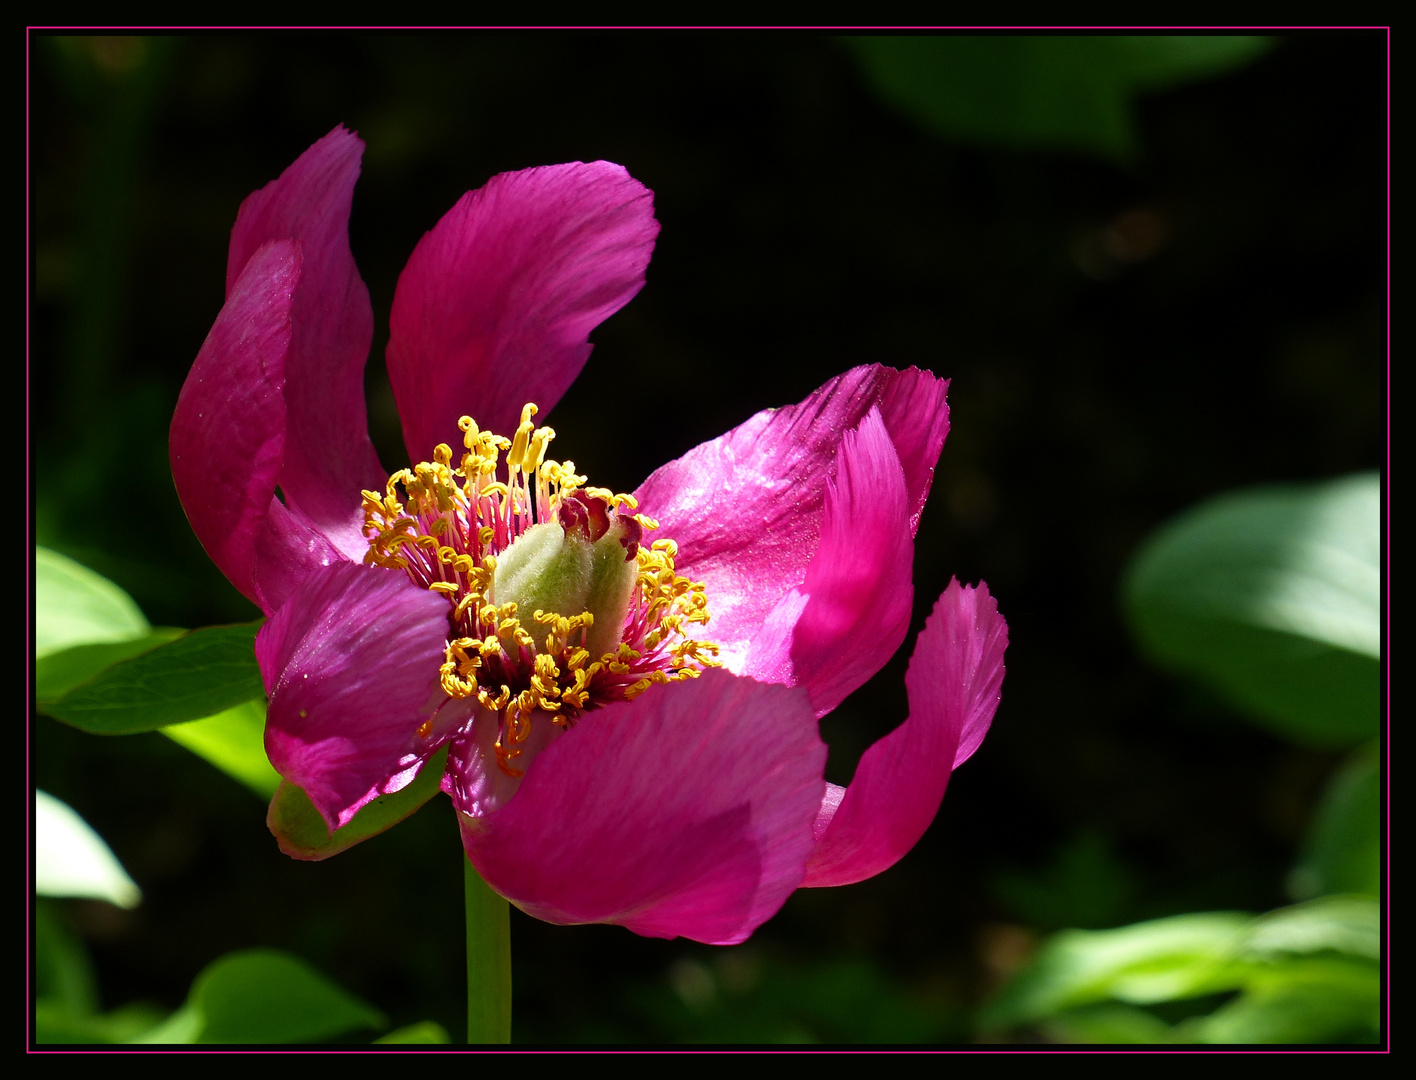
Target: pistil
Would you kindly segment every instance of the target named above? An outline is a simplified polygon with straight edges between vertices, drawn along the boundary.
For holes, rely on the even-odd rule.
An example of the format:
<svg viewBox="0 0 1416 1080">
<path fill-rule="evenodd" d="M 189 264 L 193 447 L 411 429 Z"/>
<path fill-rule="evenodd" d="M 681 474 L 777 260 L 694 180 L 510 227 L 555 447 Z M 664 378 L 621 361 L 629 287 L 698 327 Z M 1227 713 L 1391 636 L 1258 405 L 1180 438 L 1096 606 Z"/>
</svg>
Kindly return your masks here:
<svg viewBox="0 0 1416 1080">
<path fill-rule="evenodd" d="M 554 431 L 533 425 L 536 406 L 527 404 L 513 440 L 480 430 L 468 416 L 460 420 L 465 450 L 457 467 L 447 444 L 436 446 L 432 460 L 392 474 L 383 494 L 364 491 L 366 564 L 403 569 L 416 584 L 448 597 L 450 634 L 439 681 L 449 698 L 472 699 L 501 718 L 496 748 L 499 766 L 511 777 L 523 773 L 513 764 L 538 718 L 566 727 L 590 709 L 638 696 L 652 686 L 695 676 L 718 664 L 716 643 L 687 636 L 690 628 L 710 621 L 703 586 L 675 573 L 676 544 L 667 538 L 641 543 L 659 524 L 638 512 L 634 497 L 587 486 L 570 461 L 563 464 L 544 458 Z"/>
</svg>

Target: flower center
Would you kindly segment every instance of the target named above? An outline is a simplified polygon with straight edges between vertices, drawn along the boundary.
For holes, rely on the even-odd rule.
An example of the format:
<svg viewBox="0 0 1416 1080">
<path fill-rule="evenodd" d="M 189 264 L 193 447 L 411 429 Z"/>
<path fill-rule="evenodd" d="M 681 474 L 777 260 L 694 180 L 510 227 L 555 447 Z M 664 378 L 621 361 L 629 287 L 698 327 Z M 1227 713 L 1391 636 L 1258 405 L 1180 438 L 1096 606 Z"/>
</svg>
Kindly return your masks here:
<svg viewBox="0 0 1416 1080">
<path fill-rule="evenodd" d="M 448 444 L 437 445 L 433 460 L 393 473 L 383 494 L 363 491 L 364 531 L 370 545 L 364 563 L 404 569 L 416 584 L 448 597 L 450 633 L 439 680 L 450 698 L 471 698 L 501 717 L 496 752 L 500 768 L 513 778 L 523 773 L 512 765 L 538 713 L 560 726 L 571 725 L 585 710 L 636 697 L 653 685 L 696 676 L 705 668 L 719 666 L 717 644 L 685 636 L 685 626 L 710 620 L 703 585 L 675 574 L 676 543 L 669 539 L 640 543 L 659 523 L 639 513 L 634 497 L 584 485 L 573 465 L 544 459 L 553 430 L 532 425 L 537 406 L 527 404 L 513 440 L 483 431 L 466 415 L 459 420 L 465 451 L 455 468 Z M 505 481 L 498 478 L 499 460 L 505 452 Z"/>
</svg>

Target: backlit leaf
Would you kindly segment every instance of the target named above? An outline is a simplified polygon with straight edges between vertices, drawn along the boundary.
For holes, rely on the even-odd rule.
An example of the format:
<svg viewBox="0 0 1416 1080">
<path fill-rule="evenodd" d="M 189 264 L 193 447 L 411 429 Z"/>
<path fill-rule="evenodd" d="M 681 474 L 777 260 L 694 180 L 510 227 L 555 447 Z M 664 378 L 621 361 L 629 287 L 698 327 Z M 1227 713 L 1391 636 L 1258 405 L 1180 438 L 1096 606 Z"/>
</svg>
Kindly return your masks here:
<svg viewBox="0 0 1416 1080">
<path fill-rule="evenodd" d="M 75 645 L 129 640 L 143 636 L 149 629 L 148 622 L 135 602 L 118 586 L 71 559 L 38 545 L 35 550 L 35 657 L 41 658 Z"/>
<path fill-rule="evenodd" d="M 163 734 L 192 751 L 267 800 L 273 796 L 281 780 L 266 756 L 263 740 L 266 711 L 264 699 L 258 699 L 240 704 L 210 717 L 160 729 Z"/>
</svg>

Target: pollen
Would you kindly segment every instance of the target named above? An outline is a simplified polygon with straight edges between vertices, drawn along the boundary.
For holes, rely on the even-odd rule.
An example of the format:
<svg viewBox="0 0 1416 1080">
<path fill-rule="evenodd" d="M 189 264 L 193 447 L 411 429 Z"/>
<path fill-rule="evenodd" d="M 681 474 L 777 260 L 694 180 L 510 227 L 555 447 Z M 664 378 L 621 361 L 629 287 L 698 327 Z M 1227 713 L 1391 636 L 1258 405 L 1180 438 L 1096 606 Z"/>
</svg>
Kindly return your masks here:
<svg viewBox="0 0 1416 1080">
<path fill-rule="evenodd" d="M 513 439 L 480 430 L 471 417 L 461 417 L 463 453 L 455 466 L 451 446 L 438 444 L 431 460 L 391 474 L 383 492 L 363 491 L 365 564 L 403 570 L 415 584 L 448 598 L 449 637 L 439 675 L 441 690 L 451 699 L 471 699 L 500 718 L 495 750 L 501 771 L 514 778 L 524 772 L 514 764 L 537 722 L 570 727 L 586 712 L 617 701 L 632 700 L 654 686 L 696 677 L 707 668 L 719 666 L 718 646 L 695 632 L 711 618 L 703 585 L 677 574 L 678 545 L 670 538 L 641 543 L 660 524 L 638 510 L 634 496 L 588 486 L 573 464 L 545 458 L 555 431 L 535 425 L 536 405 L 526 404 Z M 612 620 L 595 629 L 595 611 L 520 610 L 518 603 L 496 597 L 498 559 L 524 562 L 525 546 L 508 551 L 534 527 L 554 524 L 634 560 L 634 570 L 606 580 L 623 581 L 629 597 L 609 604 L 596 592 L 588 605 Z M 620 612 L 625 612 L 617 640 L 612 628 Z M 432 727 L 425 721 L 417 731 L 424 738 Z"/>
</svg>

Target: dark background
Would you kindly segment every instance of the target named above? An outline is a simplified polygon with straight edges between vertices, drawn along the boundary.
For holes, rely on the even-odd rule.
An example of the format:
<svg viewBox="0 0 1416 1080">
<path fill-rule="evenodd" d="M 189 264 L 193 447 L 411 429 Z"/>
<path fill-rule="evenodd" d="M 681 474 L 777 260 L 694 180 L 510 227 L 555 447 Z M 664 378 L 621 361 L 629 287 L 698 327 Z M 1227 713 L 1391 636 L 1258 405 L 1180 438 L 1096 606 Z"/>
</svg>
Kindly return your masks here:
<svg viewBox="0 0 1416 1080">
<path fill-rule="evenodd" d="M 897 867 L 856 887 L 801 891 L 746 944 L 729 950 L 639 938 L 617 927 L 552 927 L 512 912 L 517 1040 L 967 1040 L 973 1010 L 1045 932 L 1204 909 L 1262 910 L 1285 903 L 1284 879 L 1335 754 L 1295 747 L 1248 724 L 1202 693 L 1150 669 L 1132 649 L 1118 605 L 1118 580 L 1135 546 L 1166 517 L 1211 494 L 1250 483 L 1332 477 L 1385 461 L 1386 40 L 1377 34 L 1290 36 L 1239 70 L 1136 98 L 1137 153 L 1124 164 L 1078 151 L 975 145 L 929 133 L 876 97 L 850 49 L 828 36 L 772 33 L 446 33 L 32 39 L 30 56 L 30 491 L 37 540 L 83 561 L 128 589 L 154 624 L 194 626 L 257 616 L 213 568 L 188 530 L 167 471 L 166 430 L 181 382 L 221 304 L 227 239 L 239 202 L 341 121 L 369 144 L 350 222 L 353 251 L 372 295 L 377 330 L 367 376 L 372 434 L 389 469 L 405 464 L 382 358 L 396 277 L 417 240 L 461 195 L 497 172 L 576 159 L 617 161 L 653 190 L 662 231 L 644 292 L 593 334 L 595 355 L 552 417 L 557 449 L 601 485 L 629 491 L 654 467 L 767 407 L 797 401 L 832 375 L 861 362 L 922 366 L 950 379 L 951 428 L 917 540 L 915 626 L 897 658 L 823 723 L 833 781 L 846 782 L 861 750 L 905 717 L 903 674 L 914 634 L 950 577 L 987 581 L 1011 627 L 1002 703 L 985 745 L 954 777 L 935 825 Z M 403 825 L 321 865 L 281 856 L 252 794 L 160 735 L 99 739 L 38 716 L 31 724 L 31 778 L 93 823 L 146 892 L 136 911 L 73 901 L 67 911 L 92 952 L 106 1009 L 141 999 L 174 1008 L 201 967 L 228 950 L 266 944 L 297 952 L 401 1023 L 434 1018 L 459 1038 L 465 1023 L 460 852 L 453 816 L 441 797 Z"/>
</svg>

